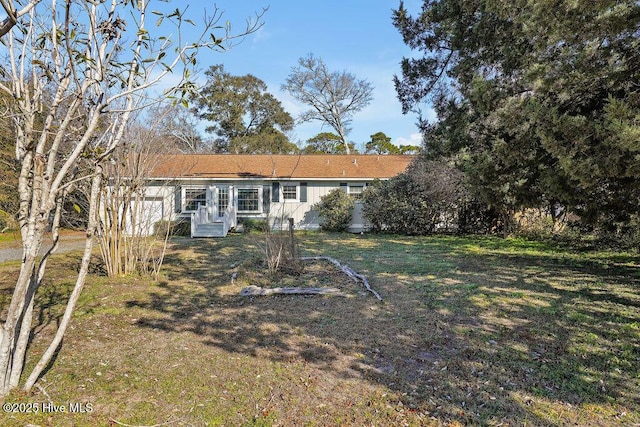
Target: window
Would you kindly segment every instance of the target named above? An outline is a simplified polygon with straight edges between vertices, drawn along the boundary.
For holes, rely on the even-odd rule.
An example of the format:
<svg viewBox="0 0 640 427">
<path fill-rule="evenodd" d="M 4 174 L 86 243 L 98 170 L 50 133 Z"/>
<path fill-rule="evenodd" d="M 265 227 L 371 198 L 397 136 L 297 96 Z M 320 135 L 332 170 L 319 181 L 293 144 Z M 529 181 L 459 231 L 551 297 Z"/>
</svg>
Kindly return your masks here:
<svg viewBox="0 0 640 427">
<path fill-rule="evenodd" d="M 348 194 L 355 199 L 358 200 L 362 198 L 362 194 L 364 189 L 364 185 L 349 185 L 348 190 Z"/>
<path fill-rule="evenodd" d="M 206 188 L 186 188 L 184 191 L 184 207 L 183 211 L 188 212 L 196 211 L 200 206 L 206 206 Z"/>
<path fill-rule="evenodd" d="M 219 217 L 223 217 L 225 212 L 229 205 L 229 188 L 227 187 L 219 187 L 218 190 L 218 215 Z"/>
<path fill-rule="evenodd" d="M 238 192 L 237 200 L 238 206 L 238 212 L 260 212 L 260 207 L 259 190 L 256 188 L 241 188 L 237 190 Z"/>
<path fill-rule="evenodd" d="M 283 201 L 297 201 L 298 199 L 297 185 L 295 184 L 282 184 L 281 188 L 282 188 Z"/>
</svg>

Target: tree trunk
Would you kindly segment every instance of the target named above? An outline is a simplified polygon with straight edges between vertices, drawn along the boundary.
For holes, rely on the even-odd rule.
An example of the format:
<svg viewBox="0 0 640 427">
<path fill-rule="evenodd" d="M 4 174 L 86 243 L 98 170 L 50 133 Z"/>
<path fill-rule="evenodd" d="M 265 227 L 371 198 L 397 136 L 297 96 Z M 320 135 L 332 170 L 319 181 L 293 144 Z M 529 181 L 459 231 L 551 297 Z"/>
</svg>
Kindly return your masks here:
<svg viewBox="0 0 640 427">
<path fill-rule="evenodd" d="M 23 369 L 27 348 L 28 347 L 31 334 L 31 329 L 35 292 L 35 286 L 31 286 L 27 298 L 25 309 L 19 323 L 19 332 L 12 358 L 8 385 L 9 390 L 18 386 Z"/>
<path fill-rule="evenodd" d="M 26 381 L 24 387 L 24 391 L 30 391 L 58 349 L 71 319 L 76 304 L 83 288 L 88 271 L 93 247 L 93 237 L 95 233 L 97 225 L 97 211 L 102 175 L 102 169 L 100 165 L 96 165 L 96 170 L 92 179 L 92 183 L 89 208 L 89 221 L 87 226 L 85 247 L 77 279 L 73 290 L 70 296 L 63 316 L 55 336 L 53 340 L 39 361 Z"/>
<path fill-rule="evenodd" d="M 346 139 L 346 136 L 341 122 L 338 122 L 337 126 L 337 130 L 339 134 L 339 136 L 345 148 L 345 152 L 348 156 L 350 154 L 350 150 L 348 142 Z"/>
<path fill-rule="evenodd" d="M 36 279 L 34 280 L 36 260 L 43 238 L 44 230 L 38 230 L 34 233 L 30 234 L 29 239 L 24 246 L 24 253 L 21 268 L 7 313 L 5 324 L 3 325 L 0 343 L 0 396 L 5 396 L 12 388 L 11 380 L 21 373 L 13 373 L 13 367 L 21 364 L 14 364 L 14 358 L 23 354 L 27 350 L 17 346 L 28 344 L 21 339 L 21 328 L 29 311 L 30 302 L 27 296 L 35 294 Z"/>
<path fill-rule="evenodd" d="M 58 247 L 59 239 L 59 226 L 62 208 L 62 201 L 60 198 L 56 204 L 56 208 L 52 225 L 53 244 L 43 256 L 38 265 L 37 274 L 35 270 L 31 279 L 36 282 L 31 284 L 25 303 L 25 307 L 20 325 L 20 332 L 15 347 L 13 358 L 9 383 L 9 388 L 12 389 L 18 386 L 20 378 L 24 368 L 24 364 L 28 347 L 30 343 L 35 295 L 42 283 L 46 267 L 47 261 L 51 254 L 55 252 Z"/>
</svg>

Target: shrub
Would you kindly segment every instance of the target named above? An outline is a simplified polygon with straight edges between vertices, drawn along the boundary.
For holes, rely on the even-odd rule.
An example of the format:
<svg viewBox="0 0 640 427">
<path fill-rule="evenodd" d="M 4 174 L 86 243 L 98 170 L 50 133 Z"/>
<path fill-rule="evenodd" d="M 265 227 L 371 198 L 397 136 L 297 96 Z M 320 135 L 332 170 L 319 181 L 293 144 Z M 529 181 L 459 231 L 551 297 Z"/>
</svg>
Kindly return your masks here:
<svg viewBox="0 0 640 427">
<path fill-rule="evenodd" d="M 154 235 L 161 237 L 165 235 L 167 231 L 167 227 L 170 227 L 170 236 L 190 236 L 191 232 L 191 224 L 189 219 L 179 219 L 175 221 L 159 220 L 154 225 Z"/>
<path fill-rule="evenodd" d="M 393 233 L 416 235 L 433 233 L 437 230 L 449 230 L 457 228 L 457 209 L 466 194 L 463 183 L 463 173 L 446 163 L 420 160 L 413 163 L 407 171 L 385 182 L 378 182 L 368 188 L 363 197 L 365 215 L 371 224 L 373 231 L 385 231 Z"/>
<path fill-rule="evenodd" d="M 553 220 L 552 216 L 545 209 L 539 208 L 526 208 L 515 214 L 514 219 L 516 223 L 516 233 L 520 236 L 536 239 L 540 239 L 552 237 L 557 227 Z"/>
<path fill-rule="evenodd" d="M 244 232 L 248 233 L 250 232 L 257 231 L 264 232 L 270 230 L 265 219 L 241 218 L 238 222 L 242 225 Z"/>
<path fill-rule="evenodd" d="M 447 160 L 435 161 L 417 158 L 405 172 L 385 182 L 376 181 L 366 189 L 363 198 L 365 215 L 371 225 L 372 231 L 382 231 L 401 234 L 422 235 L 436 232 L 479 233 L 497 233 L 503 229 L 503 222 L 499 211 L 490 207 L 472 194 L 466 175 Z"/>
<path fill-rule="evenodd" d="M 324 196 L 322 196 L 320 202 L 313 207 L 318 210 L 321 221 L 320 225 L 322 230 L 331 231 L 345 231 L 349 227 L 354 206 L 354 199 L 341 189 L 334 189 Z"/>
<path fill-rule="evenodd" d="M 505 233 L 504 222 L 499 211 L 490 207 L 486 203 L 474 198 L 470 197 L 461 201 L 457 209 L 457 232 L 461 234 L 490 234 Z"/>
</svg>

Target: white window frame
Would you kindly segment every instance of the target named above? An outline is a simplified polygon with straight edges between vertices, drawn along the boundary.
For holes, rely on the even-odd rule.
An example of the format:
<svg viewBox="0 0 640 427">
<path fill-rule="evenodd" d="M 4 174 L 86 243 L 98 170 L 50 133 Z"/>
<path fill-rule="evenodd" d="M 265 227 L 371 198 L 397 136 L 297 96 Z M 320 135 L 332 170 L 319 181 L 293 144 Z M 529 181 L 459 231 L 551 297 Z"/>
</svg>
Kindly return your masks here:
<svg viewBox="0 0 640 427">
<path fill-rule="evenodd" d="M 181 205 L 183 213 L 189 213 L 196 212 L 197 208 L 193 210 L 187 208 L 188 203 L 186 193 L 190 190 L 197 190 L 201 191 L 204 190 L 205 199 L 204 202 L 204 206 L 206 206 L 209 198 L 208 195 L 208 190 L 207 186 L 183 186 L 182 188 L 181 195 L 182 201 Z"/>
<path fill-rule="evenodd" d="M 367 186 L 367 184 L 365 183 L 348 183 L 347 186 L 347 194 L 357 200 L 361 199 L 361 197 L 363 193 Z M 362 190 L 358 193 L 353 193 L 352 190 L 353 187 L 357 187 L 360 188 L 361 186 Z"/>
<path fill-rule="evenodd" d="M 263 212 L 262 207 L 263 200 L 262 199 L 262 186 L 238 186 L 235 190 L 235 195 L 237 211 L 239 213 L 254 213 L 258 214 Z M 257 210 L 241 210 L 240 205 L 240 200 L 239 195 L 241 190 L 249 190 L 256 191 L 258 196 Z"/>
<path fill-rule="evenodd" d="M 284 203 L 292 203 L 299 202 L 300 200 L 300 184 L 296 182 L 287 182 L 289 181 L 282 182 L 281 180 L 280 185 L 280 200 Z M 284 193 L 284 188 L 285 186 L 290 187 L 294 187 L 295 189 L 295 198 L 285 198 Z"/>
</svg>

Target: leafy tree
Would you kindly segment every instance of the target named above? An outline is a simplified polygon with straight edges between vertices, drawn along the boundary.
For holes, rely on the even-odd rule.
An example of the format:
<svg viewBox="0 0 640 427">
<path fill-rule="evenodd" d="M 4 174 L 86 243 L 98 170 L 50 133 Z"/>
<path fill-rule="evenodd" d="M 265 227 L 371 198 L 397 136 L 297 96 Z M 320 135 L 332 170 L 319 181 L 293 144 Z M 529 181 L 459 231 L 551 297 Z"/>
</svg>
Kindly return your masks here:
<svg viewBox="0 0 640 427">
<path fill-rule="evenodd" d="M 307 143 L 302 150 L 303 154 L 320 154 L 324 153 L 329 154 L 342 154 L 346 153 L 345 146 L 339 136 L 330 132 L 322 132 L 307 140 Z M 355 151 L 355 147 L 352 143 L 348 143 L 350 151 Z"/>
<path fill-rule="evenodd" d="M 2 0 L 0 5 L 8 18 L 0 22 L 0 34 L 8 60 L 0 63 L 0 90 L 14 101 L 8 104 L 13 122 L 15 159 L 19 166 L 17 191 L 19 200 L 18 215 L 23 251 L 22 261 L 12 296 L 4 311 L 5 320 L 0 333 L 0 396 L 5 396 L 19 384 L 31 338 L 35 295 L 44 278 L 48 259 L 57 247 L 62 206 L 66 195 L 79 181 L 88 180 L 90 189 L 85 247 L 74 286 L 52 341 L 34 365 L 24 384 L 24 390 L 30 390 L 58 350 L 85 282 L 93 247 L 93 237 L 96 232 L 99 196 L 110 155 L 126 141 L 123 137 L 133 113 L 157 101 L 150 98 L 150 91 L 174 71 L 181 70 L 178 84 L 168 89 L 166 94 L 180 99 L 187 96 L 195 87 L 189 80 L 199 49 L 225 50 L 234 38 L 229 26 L 220 27 L 221 12 L 217 9 L 206 15 L 200 28 L 209 39 L 187 41 L 180 36 L 184 25 L 195 25 L 181 9 L 148 11 L 148 1 L 79 2 L 71 0 L 33 0 L 29 2 Z M 177 37 L 169 36 L 163 22 L 175 24 Z M 259 29 L 258 21 L 250 21 L 242 35 Z M 47 247 L 44 237 L 50 226 L 54 243 Z"/>
<path fill-rule="evenodd" d="M 378 154 L 401 154 L 400 148 L 391 143 L 391 138 L 387 136 L 382 132 L 377 132 L 371 136 L 371 140 L 367 142 L 365 148 L 367 153 L 371 152 Z"/>
<path fill-rule="evenodd" d="M 584 219 L 596 218 L 606 211 L 629 217 L 640 206 L 640 131 L 640 88 L 631 82 L 640 81 L 640 64 L 638 30 L 640 22 L 640 3 L 630 0 L 620 1 L 608 0 L 596 2 L 548 1 L 428 0 L 417 17 L 410 16 L 402 3 L 394 13 L 394 23 L 411 49 L 424 53 L 421 57 L 402 59 L 402 77 L 395 77 L 396 88 L 404 110 L 419 110 L 422 101 L 431 101 L 439 119 L 433 124 L 422 121 L 426 152 L 431 158 L 455 155 L 483 199 L 502 211 L 506 219 L 517 208 L 545 205 L 551 214 L 567 208 L 580 212 Z"/>
<path fill-rule="evenodd" d="M 194 112 L 201 118 L 214 123 L 205 130 L 216 135 L 215 147 L 221 152 L 246 153 L 292 153 L 298 148 L 284 134 L 293 128 L 293 119 L 283 108 L 280 102 L 274 96 L 267 92 L 267 86 L 263 81 L 252 75 L 234 76 L 224 70 L 223 64 L 210 67 L 205 73 L 208 77 L 207 83 L 195 98 Z"/>
<path fill-rule="evenodd" d="M 421 153 L 421 147 L 416 145 L 402 145 L 398 147 L 400 155 L 401 154 L 412 155 L 416 155 L 420 153 Z"/>
<path fill-rule="evenodd" d="M 348 155 L 351 149 L 346 137 L 350 130 L 349 125 L 354 114 L 366 107 L 372 100 L 373 87 L 367 80 L 359 80 L 352 74 L 345 71 L 339 72 L 330 72 L 321 59 L 310 55 L 299 59 L 297 67 L 293 67 L 282 88 L 291 94 L 294 98 L 311 107 L 300 115 L 299 120 L 303 122 L 318 120 L 332 127 L 340 138 Z"/>
<path fill-rule="evenodd" d="M 286 135 L 276 129 L 264 129 L 261 133 L 237 137 L 232 142 L 228 151 L 235 153 L 260 154 L 290 154 L 297 153 L 299 149 L 296 144 L 291 143 Z"/>
</svg>

